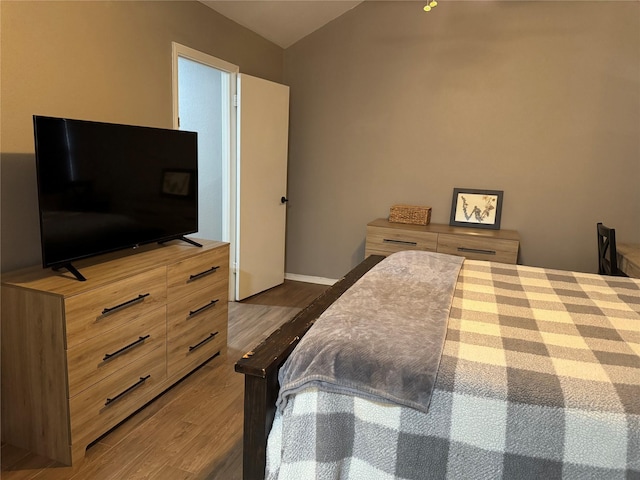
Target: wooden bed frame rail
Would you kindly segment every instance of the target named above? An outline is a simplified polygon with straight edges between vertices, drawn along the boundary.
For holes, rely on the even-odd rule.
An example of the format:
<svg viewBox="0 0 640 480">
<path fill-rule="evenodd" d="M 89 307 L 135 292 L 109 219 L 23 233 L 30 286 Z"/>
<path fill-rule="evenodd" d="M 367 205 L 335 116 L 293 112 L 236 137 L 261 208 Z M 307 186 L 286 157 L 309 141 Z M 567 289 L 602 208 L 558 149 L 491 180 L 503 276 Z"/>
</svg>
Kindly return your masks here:
<svg viewBox="0 0 640 480">
<path fill-rule="evenodd" d="M 275 415 L 275 405 L 279 389 L 278 378 L 278 370 L 302 337 L 325 310 L 363 275 L 386 257 L 372 254 L 290 320 L 284 324 L 253 350 L 245 354 L 235 365 L 235 371 L 245 375 L 244 413 L 243 464 L 243 480 L 263 480 L 265 475 L 267 438 Z"/>
</svg>

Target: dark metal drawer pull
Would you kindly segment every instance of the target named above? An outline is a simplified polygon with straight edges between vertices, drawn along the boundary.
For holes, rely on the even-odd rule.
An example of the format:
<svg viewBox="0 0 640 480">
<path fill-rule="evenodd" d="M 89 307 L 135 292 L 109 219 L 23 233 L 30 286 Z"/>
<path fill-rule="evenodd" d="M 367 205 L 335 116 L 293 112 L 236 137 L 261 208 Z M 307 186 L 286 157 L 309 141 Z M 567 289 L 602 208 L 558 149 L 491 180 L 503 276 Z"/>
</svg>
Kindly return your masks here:
<svg viewBox="0 0 640 480">
<path fill-rule="evenodd" d="M 216 300 L 213 300 L 209 303 L 193 311 L 190 311 L 188 317 L 186 318 L 190 318 L 214 306 L 215 306 L 219 299 L 214 299 Z"/>
<path fill-rule="evenodd" d="M 150 337 L 150 333 L 145 336 L 140 336 L 139 339 L 124 347 L 112 353 L 108 353 L 104 355 L 103 361 L 109 360 L 110 359 L 125 352 L 134 347 L 143 343 L 146 339 Z"/>
<path fill-rule="evenodd" d="M 398 244 L 402 245 L 406 245 L 417 246 L 417 242 L 410 241 L 406 241 L 390 239 L 383 239 L 383 242 L 386 243 Z"/>
<path fill-rule="evenodd" d="M 141 294 L 137 297 L 133 299 L 127 301 L 114 307 L 104 308 L 102 312 L 103 315 L 114 312 L 115 311 L 132 305 L 142 301 L 145 298 L 151 294 L 149 293 L 145 293 L 147 294 Z"/>
<path fill-rule="evenodd" d="M 219 266 L 215 266 L 210 268 L 211 269 L 196 274 L 190 275 L 189 280 L 189 281 L 193 281 L 199 279 L 216 271 L 220 268 Z"/>
<path fill-rule="evenodd" d="M 477 249 L 461 247 L 458 247 L 457 250 L 461 252 L 471 253 L 475 253 L 491 255 L 496 255 L 496 251 L 492 250 Z"/>
<path fill-rule="evenodd" d="M 150 374 L 144 377 L 139 377 L 139 381 L 129 387 L 114 397 L 112 398 L 107 398 L 105 403 L 105 407 L 119 399 L 136 388 L 142 385 L 151 375 Z"/>
<path fill-rule="evenodd" d="M 200 347 L 214 338 L 219 332 L 215 332 L 208 335 L 210 336 L 206 338 L 197 344 L 193 346 L 189 346 L 189 352 L 190 352 Z"/>
</svg>

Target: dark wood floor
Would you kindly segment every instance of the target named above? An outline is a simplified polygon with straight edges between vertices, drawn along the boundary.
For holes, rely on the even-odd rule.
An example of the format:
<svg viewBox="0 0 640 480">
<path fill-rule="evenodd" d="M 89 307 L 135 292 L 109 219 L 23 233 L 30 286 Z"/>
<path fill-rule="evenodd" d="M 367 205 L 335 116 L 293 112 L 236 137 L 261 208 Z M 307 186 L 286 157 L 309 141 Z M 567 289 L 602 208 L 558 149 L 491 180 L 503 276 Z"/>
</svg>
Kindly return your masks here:
<svg viewBox="0 0 640 480">
<path fill-rule="evenodd" d="M 270 306 L 294 307 L 301 308 L 306 306 L 310 303 L 322 293 L 329 288 L 328 286 L 315 284 L 285 280 L 283 284 L 275 287 L 269 290 L 243 300 L 241 304 L 250 304 Z"/>
<path fill-rule="evenodd" d="M 240 480 L 242 474 L 243 376 L 234 371 L 234 362 L 329 287 L 286 280 L 282 285 L 238 303 L 229 303 L 229 341 L 226 359 L 213 365 L 205 365 L 90 446 L 87 450 L 84 461 L 72 467 L 67 467 L 14 446 L 3 443 L 0 452 L 2 479 L 72 480 L 151 479 L 184 480 L 203 479 Z"/>
</svg>

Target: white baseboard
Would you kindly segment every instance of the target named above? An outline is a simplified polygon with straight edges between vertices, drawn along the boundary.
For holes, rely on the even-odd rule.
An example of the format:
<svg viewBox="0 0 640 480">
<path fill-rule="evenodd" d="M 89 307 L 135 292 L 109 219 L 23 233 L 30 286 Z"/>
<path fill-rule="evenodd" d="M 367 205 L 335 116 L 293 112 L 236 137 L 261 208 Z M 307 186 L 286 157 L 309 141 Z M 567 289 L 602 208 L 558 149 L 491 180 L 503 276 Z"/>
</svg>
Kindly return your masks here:
<svg viewBox="0 0 640 480">
<path fill-rule="evenodd" d="M 285 273 L 285 279 L 288 280 L 304 282 L 325 285 L 331 285 L 335 284 L 338 280 L 337 279 L 333 279 L 322 277 L 311 276 L 288 273 Z"/>
</svg>

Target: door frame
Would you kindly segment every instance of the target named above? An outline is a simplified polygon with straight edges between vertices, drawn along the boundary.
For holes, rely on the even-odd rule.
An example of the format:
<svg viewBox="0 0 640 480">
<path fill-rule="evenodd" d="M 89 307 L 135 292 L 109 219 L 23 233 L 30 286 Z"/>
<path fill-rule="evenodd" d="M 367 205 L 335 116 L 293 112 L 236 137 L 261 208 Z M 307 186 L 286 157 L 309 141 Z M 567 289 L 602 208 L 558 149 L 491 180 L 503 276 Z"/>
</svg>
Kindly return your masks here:
<svg viewBox="0 0 640 480">
<path fill-rule="evenodd" d="M 229 126 L 228 151 L 224 153 L 227 157 L 227 170 L 226 174 L 228 185 L 228 194 L 223 201 L 227 208 L 223 208 L 223 241 L 229 242 L 230 246 L 229 300 L 236 299 L 236 283 L 235 279 L 236 271 L 236 256 L 237 240 L 236 236 L 237 224 L 237 110 L 237 79 L 239 72 L 239 66 L 233 64 L 176 42 L 172 42 L 172 117 L 174 129 L 179 129 L 178 66 L 178 57 L 185 58 L 219 70 L 229 74 L 229 93 L 227 100 L 229 116 Z"/>
</svg>

